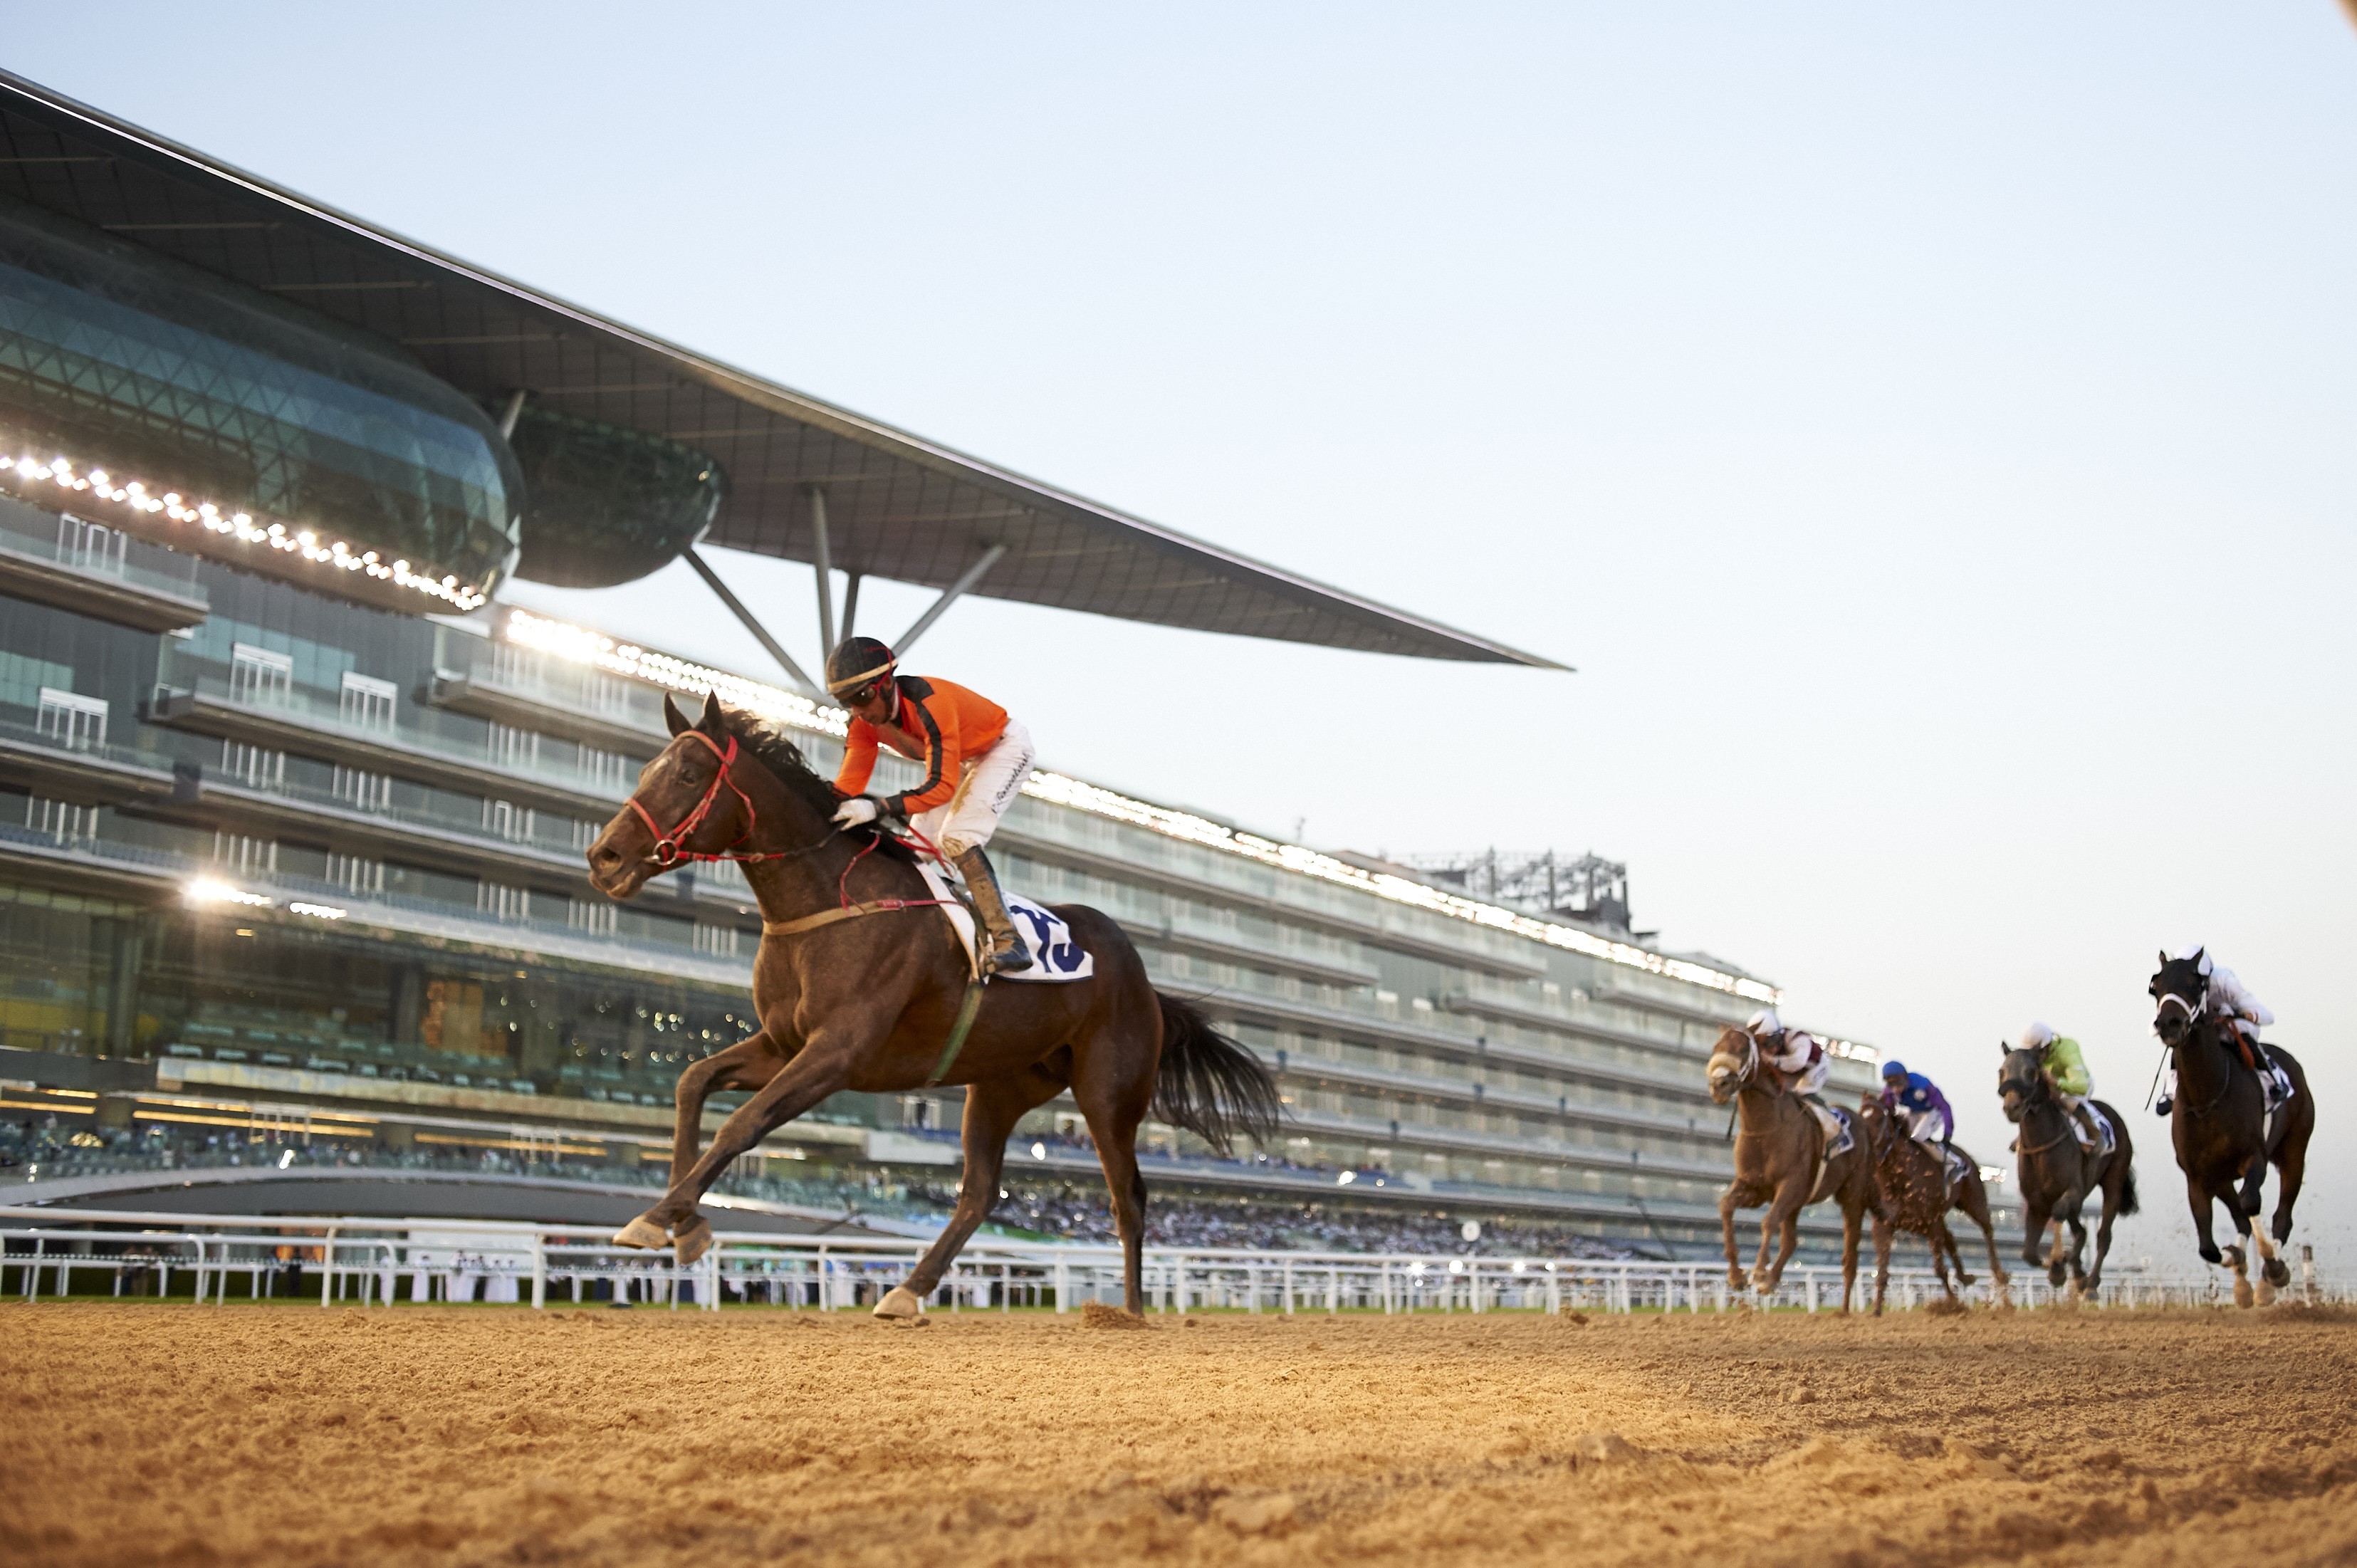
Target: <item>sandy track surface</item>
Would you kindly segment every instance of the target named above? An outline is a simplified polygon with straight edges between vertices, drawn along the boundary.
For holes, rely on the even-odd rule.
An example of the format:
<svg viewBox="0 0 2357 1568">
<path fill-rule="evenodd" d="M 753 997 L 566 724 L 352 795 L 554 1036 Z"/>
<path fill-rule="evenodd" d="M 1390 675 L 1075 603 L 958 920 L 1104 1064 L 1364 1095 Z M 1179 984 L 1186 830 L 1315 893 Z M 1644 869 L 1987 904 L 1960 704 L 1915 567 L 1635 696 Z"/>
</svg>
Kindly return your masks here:
<svg viewBox="0 0 2357 1568">
<path fill-rule="evenodd" d="M 1839 1320 L 1828 1316 L 1637 1317 L 1156 1318 L 1146 1331 L 1083 1327 L 1076 1317 L 942 1315 L 921 1328 L 787 1312 L 356 1310 L 16 1304 L 0 1308 L 0 1554 L 22 1563 L 835 1563 L 936 1564 L 1194 1562 L 1986 1563 L 2286 1564 L 2357 1562 L 2357 1319 L 2341 1312 L 2004 1314 Z"/>
</svg>

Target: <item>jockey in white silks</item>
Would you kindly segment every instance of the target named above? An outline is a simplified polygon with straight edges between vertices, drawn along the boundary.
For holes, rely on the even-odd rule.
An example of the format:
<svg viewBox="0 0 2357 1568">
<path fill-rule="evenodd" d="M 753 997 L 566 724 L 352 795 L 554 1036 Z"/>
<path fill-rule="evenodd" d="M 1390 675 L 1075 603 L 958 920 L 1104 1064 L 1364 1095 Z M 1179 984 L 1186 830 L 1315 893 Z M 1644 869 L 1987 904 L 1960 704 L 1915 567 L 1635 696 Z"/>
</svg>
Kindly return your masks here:
<svg viewBox="0 0 2357 1568">
<path fill-rule="evenodd" d="M 2228 1020 L 2248 1044 L 2255 1058 L 2264 1066 L 2269 1062 L 2260 1046 L 2259 1030 L 2276 1022 L 2274 1015 L 2228 967 L 2215 963 L 2203 944 L 2194 944 L 2176 954 L 2178 960 L 2196 962 L 2206 983 L 2203 1003 L 2204 1016 Z M 2174 1067 L 2166 1071 L 2160 1097 L 2155 1104 L 2156 1114 L 2170 1114 L 2179 1079 Z M 2268 1086 L 2268 1103 L 2275 1104 L 2276 1085 L 2271 1073 L 2263 1070 L 2260 1077 Z"/>
<path fill-rule="evenodd" d="M 1831 1061 L 1820 1042 L 1804 1031 L 1786 1029 L 1772 1008 L 1762 1008 L 1747 1022 L 1745 1029 L 1756 1042 L 1762 1061 L 1785 1074 L 1794 1091 L 1821 1104 L 1820 1093 L 1830 1076 Z"/>
</svg>

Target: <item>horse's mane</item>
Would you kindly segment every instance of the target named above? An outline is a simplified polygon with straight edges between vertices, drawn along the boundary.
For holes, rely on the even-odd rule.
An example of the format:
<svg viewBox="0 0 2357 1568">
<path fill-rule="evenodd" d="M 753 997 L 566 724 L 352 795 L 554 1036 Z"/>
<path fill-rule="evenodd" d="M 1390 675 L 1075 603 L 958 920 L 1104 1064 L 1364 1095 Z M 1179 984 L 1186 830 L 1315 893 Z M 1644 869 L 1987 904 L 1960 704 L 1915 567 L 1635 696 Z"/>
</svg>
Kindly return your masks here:
<svg viewBox="0 0 2357 1568">
<path fill-rule="evenodd" d="M 744 750 L 770 771 L 787 789 L 802 798 L 823 820 L 831 818 L 841 803 L 832 784 L 814 770 L 785 725 L 746 711 L 721 706 L 725 729 L 737 739 Z M 896 839 L 877 833 L 882 853 L 914 863 L 914 854 Z M 853 830 L 855 836 L 874 833 L 872 829 Z"/>
</svg>

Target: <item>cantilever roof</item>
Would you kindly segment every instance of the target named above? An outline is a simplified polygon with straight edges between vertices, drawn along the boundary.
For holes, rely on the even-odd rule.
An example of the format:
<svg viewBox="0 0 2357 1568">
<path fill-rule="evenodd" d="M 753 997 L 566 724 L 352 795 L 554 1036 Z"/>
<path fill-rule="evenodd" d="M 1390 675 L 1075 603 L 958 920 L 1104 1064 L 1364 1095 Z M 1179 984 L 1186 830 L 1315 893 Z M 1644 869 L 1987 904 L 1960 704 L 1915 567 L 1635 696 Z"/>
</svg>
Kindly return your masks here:
<svg viewBox="0 0 2357 1568">
<path fill-rule="evenodd" d="M 571 414 L 673 436 L 718 458 L 732 489 L 709 542 L 804 563 L 813 559 L 812 489 L 823 488 L 833 564 L 839 568 L 938 588 L 952 584 L 995 544 L 1007 550 L 971 593 L 1177 627 L 1410 656 L 1561 668 L 1552 661 L 1249 559 L 875 421 L 646 334 L 409 241 L 0 70 L 0 190 L 395 340 L 462 391 L 490 399 L 523 388 L 536 403 Z"/>
</svg>

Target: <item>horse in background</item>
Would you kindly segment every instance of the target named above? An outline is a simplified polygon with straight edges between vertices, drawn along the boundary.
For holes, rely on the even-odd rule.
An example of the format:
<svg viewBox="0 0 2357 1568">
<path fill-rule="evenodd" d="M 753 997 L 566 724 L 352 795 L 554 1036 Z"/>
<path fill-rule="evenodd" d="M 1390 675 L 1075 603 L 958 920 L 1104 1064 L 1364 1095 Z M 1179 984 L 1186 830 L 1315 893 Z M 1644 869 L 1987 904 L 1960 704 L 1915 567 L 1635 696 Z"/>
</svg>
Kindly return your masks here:
<svg viewBox="0 0 2357 1568">
<path fill-rule="evenodd" d="M 2060 1289 L 2069 1278 L 2074 1294 L 2098 1291 L 2115 1219 L 2139 1212 L 2133 1166 L 2134 1146 L 2126 1121 L 2105 1101 L 2087 1101 L 2112 1128 L 2115 1141 L 2109 1151 L 2084 1148 L 2075 1135 L 2071 1117 L 2055 1092 L 2039 1051 L 2001 1045 L 2003 1059 L 1997 1086 L 2005 1116 L 2018 1128 L 2017 1177 L 2024 1215 L 2023 1262 L 2046 1271 L 2050 1283 Z M 2085 1198 L 2099 1194 L 2101 1201 L 2093 1268 L 2082 1268 L 2087 1232 L 2081 1213 Z M 2067 1224 L 2073 1239 L 2067 1255 L 2060 1246 L 2060 1229 Z M 2051 1225 L 2054 1241 L 2041 1259 L 2040 1243 Z"/>
<path fill-rule="evenodd" d="M 1853 1136 L 1852 1147 L 1827 1159 L 1828 1139 L 1819 1120 L 1777 1072 L 1762 1064 L 1756 1038 L 1740 1027 L 1723 1027 L 1705 1071 L 1711 1099 L 1719 1105 L 1735 1100 L 1740 1129 L 1735 1144 L 1735 1173 L 1718 1203 L 1731 1288 L 1744 1290 L 1747 1281 L 1738 1260 L 1734 1224 L 1735 1210 L 1766 1205 L 1758 1253 L 1748 1283 L 1760 1295 L 1772 1294 L 1798 1245 L 1798 1214 L 1804 1207 L 1829 1199 L 1838 1201 L 1844 1219 L 1842 1313 L 1850 1311 L 1864 1213 L 1878 1202 L 1863 1139 Z M 1771 1264 L 1770 1248 L 1781 1241 Z"/>
<path fill-rule="evenodd" d="M 2256 1047 L 2286 1072 L 2293 1095 L 2270 1118 L 2258 1072 L 2244 1058 L 2243 1042 L 2232 1021 L 2209 1015 L 2205 1008 L 2208 982 L 2194 959 L 2172 959 L 2164 951 L 2147 990 L 2156 1002 L 2155 1032 L 2172 1055 L 2179 1077 L 2170 1130 L 2177 1163 L 2184 1173 L 2201 1258 L 2233 1268 L 2236 1305 L 2268 1305 L 2290 1274 L 2278 1251 L 2290 1232 L 2317 1112 L 2303 1069 L 2288 1052 L 2270 1044 Z M 2213 1238 L 2213 1203 L 2223 1203 L 2240 1239 L 2254 1243 L 2263 1262 L 2262 1276 L 2255 1292 L 2242 1246 L 2229 1247 L 2222 1256 Z M 2268 1163 L 2278 1169 L 2279 1194 L 2270 1236 L 2250 1225 L 2263 1206 L 2263 1182 Z"/>
<path fill-rule="evenodd" d="M 1879 1098 L 1869 1093 L 1862 1098 L 1859 1117 L 1879 1199 L 1875 1213 L 1876 1276 L 1873 1310 L 1878 1316 L 1883 1309 L 1895 1230 L 1922 1235 L 1930 1247 L 1935 1272 L 1949 1304 L 1958 1300 L 1948 1269 L 1953 1262 L 1955 1282 L 1968 1287 L 1973 1284 L 1945 1217 L 1952 1209 L 1964 1211 L 1981 1230 L 1987 1247 L 1993 1280 L 2002 1291 L 2010 1282 L 2000 1263 L 1986 1189 L 1977 1165 L 1964 1150 L 1952 1144 L 1964 1165 L 1952 1183 L 1938 1160 L 1906 1133 Z"/>
</svg>

